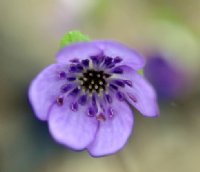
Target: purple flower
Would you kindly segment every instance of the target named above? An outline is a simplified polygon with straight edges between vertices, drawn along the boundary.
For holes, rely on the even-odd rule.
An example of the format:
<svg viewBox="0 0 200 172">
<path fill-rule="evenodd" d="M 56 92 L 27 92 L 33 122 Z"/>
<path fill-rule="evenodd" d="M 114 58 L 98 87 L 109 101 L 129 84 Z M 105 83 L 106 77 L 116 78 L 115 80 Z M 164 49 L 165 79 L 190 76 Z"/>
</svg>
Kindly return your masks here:
<svg viewBox="0 0 200 172">
<path fill-rule="evenodd" d="M 152 84 L 156 90 L 158 94 L 158 97 L 162 100 L 173 99 L 179 96 L 180 96 L 184 89 L 185 91 L 186 89 L 186 76 L 184 76 L 184 72 L 179 69 L 176 65 L 171 62 L 171 63 L 161 55 L 160 54 L 156 54 L 154 55 L 149 57 L 149 58 L 145 67 L 145 75 L 147 78 Z"/>
<path fill-rule="evenodd" d="M 122 148 L 126 143 L 131 133 L 133 125 L 133 113 L 129 105 L 132 105 L 145 116 L 150 117 L 154 117 L 159 115 L 155 91 L 147 81 L 141 76 L 137 74 L 137 70 L 141 69 L 144 65 L 144 59 L 138 54 L 132 50 L 121 44 L 113 41 L 92 41 L 72 44 L 62 49 L 57 55 L 57 63 L 50 65 L 41 72 L 32 83 L 29 92 L 30 101 L 37 117 L 41 120 L 48 121 L 50 132 L 56 141 L 75 150 L 80 150 L 87 149 L 92 156 L 102 156 L 114 153 Z"/>
</svg>

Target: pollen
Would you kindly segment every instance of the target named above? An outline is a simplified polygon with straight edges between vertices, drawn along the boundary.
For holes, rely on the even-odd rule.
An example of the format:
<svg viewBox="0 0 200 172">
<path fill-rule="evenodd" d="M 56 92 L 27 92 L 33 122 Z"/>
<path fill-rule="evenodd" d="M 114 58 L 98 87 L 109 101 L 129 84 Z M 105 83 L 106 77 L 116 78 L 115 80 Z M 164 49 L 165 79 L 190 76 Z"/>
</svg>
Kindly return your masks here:
<svg viewBox="0 0 200 172">
<path fill-rule="evenodd" d="M 79 78 L 81 88 L 85 90 L 91 92 L 89 93 L 95 92 L 99 93 L 106 90 L 107 81 L 106 81 L 111 75 L 107 73 L 106 73 L 103 71 L 98 71 L 93 69 L 89 69 L 83 73 L 82 74 Z"/>
</svg>

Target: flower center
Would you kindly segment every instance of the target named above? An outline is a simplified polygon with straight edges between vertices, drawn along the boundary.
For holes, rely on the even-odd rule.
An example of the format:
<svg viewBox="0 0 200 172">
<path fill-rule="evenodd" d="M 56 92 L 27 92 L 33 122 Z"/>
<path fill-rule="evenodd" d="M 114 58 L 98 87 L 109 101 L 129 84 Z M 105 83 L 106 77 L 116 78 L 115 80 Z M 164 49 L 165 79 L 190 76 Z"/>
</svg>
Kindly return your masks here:
<svg viewBox="0 0 200 172">
<path fill-rule="evenodd" d="M 79 77 L 80 84 L 82 89 L 86 90 L 84 91 L 89 91 L 90 93 L 95 92 L 100 93 L 101 91 L 105 91 L 108 84 L 106 81 L 106 79 L 110 77 L 112 75 L 105 73 L 106 72 L 99 70 L 101 71 L 97 71 L 93 69 L 88 69 L 87 71 L 83 73 L 81 77 Z"/>
<path fill-rule="evenodd" d="M 122 89 L 126 86 L 132 87 L 132 82 L 129 80 L 120 79 L 119 75 L 123 75 L 123 68 L 118 64 L 122 62 L 122 58 L 118 57 L 114 57 L 114 58 L 106 56 L 103 54 L 99 54 L 101 55 L 92 56 L 87 59 L 80 60 L 76 59 L 72 59 L 68 71 L 59 71 L 59 78 L 67 82 L 60 87 L 61 96 L 58 96 L 56 100 L 57 104 L 60 106 L 64 105 L 64 100 L 65 94 L 73 99 L 69 104 L 69 108 L 74 112 L 78 111 L 79 106 L 87 106 L 87 114 L 90 118 L 96 116 L 97 120 L 104 121 L 108 118 L 112 118 L 114 116 L 114 112 L 112 108 L 107 106 L 106 104 L 112 105 L 113 98 L 117 98 L 120 101 L 124 101 L 125 97 Z M 107 116 L 105 116 L 105 113 L 108 113 Z"/>
</svg>

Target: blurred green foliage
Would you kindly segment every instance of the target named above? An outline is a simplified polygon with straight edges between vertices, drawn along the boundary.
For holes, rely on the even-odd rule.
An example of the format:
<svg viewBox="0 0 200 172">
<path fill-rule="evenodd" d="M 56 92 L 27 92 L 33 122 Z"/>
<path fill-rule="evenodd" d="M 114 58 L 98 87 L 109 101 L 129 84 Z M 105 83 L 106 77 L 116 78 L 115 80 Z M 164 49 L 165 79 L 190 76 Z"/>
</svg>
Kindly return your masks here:
<svg viewBox="0 0 200 172">
<path fill-rule="evenodd" d="M 77 42 L 88 41 L 90 40 L 89 37 L 83 34 L 79 31 L 71 31 L 67 33 L 66 33 L 62 39 L 61 39 L 60 43 L 60 47 L 62 48 L 70 44 Z"/>
</svg>

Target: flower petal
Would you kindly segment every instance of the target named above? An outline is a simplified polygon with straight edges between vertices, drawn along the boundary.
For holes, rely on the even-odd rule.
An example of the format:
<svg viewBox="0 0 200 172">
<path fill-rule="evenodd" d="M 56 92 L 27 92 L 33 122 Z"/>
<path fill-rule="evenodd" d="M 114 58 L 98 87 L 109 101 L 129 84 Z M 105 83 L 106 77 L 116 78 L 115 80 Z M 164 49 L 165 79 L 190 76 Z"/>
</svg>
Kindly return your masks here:
<svg viewBox="0 0 200 172">
<path fill-rule="evenodd" d="M 128 105 L 124 102 L 118 102 L 116 99 L 112 104 L 111 108 L 112 108 L 113 112 L 113 116 L 112 118 L 108 118 L 107 117 L 105 121 L 100 121 L 98 130 L 96 134 L 95 140 L 92 143 L 88 148 L 89 153 L 93 156 L 102 156 L 110 154 L 112 154 L 123 148 L 123 147 L 126 143 L 131 133 L 133 124 L 133 113 Z"/>
<path fill-rule="evenodd" d="M 49 128 L 50 132 L 56 141 L 64 145 L 76 150 L 81 150 L 87 147 L 91 142 L 94 139 L 98 124 L 96 119 L 88 116 L 87 114 L 86 107 L 88 106 L 78 106 L 78 110 L 73 112 L 70 108 L 70 103 L 73 101 L 65 99 L 67 100 L 64 100 L 64 104 L 61 106 L 55 105 L 51 110 L 48 122 L 49 122 Z"/>
<path fill-rule="evenodd" d="M 116 41 L 104 40 L 100 40 L 98 41 L 94 41 L 90 43 L 94 44 L 103 51 L 106 56 L 115 57 L 119 57 L 123 59 L 122 63 L 121 61 L 120 64 L 121 65 L 126 65 L 128 64 L 136 70 L 140 69 L 144 67 L 145 61 L 143 57 L 135 51 L 133 49 L 129 48 L 125 45 L 117 42 Z"/>
<path fill-rule="evenodd" d="M 29 93 L 29 99 L 31 103 L 37 117 L 42 120 L 46 120 L 48 115 L 48 112 L 50 108 L 55 101 L 56 99 L 59 94 L 60 88 L 62 85 L 62 84 L 66 83 L 66 80 L 60 79 L 59 76 L 59 72 L 65 71 L 66 65 L 56 64 L 52 64 L 43 70 L 33 81 L 30 86 Z"/>
<path fill-rule="evenodd" d="M 122 58 L 124 60 L 119 64 L 123 65 L 128 64 L 134 68 L 136 70 L 140 69 L 144 66 L 145 62 L 144 58 L 139 54 L 133 50 L 120 43 L 114 41 L 102 40 L 98 40 L 100 41 L 82 42 L 81 42 L 69 45 L 62 49 L 60 51 L 57 55 L 57 61 L 63 63 L 67 63 L 71 60 L 75 59 L 84 60 L 82 59 L 87 59 L 91 56 L 99 55 L 103 53 L 107 56 L 109 56 L 113 58 L 118 57 Z"/>
<path fill-rule="evenodd" d="M 78 42 L 80 43 L 75 43 L 67 46 L 60 50 L 57 55 L 57 61 L 60 63 L 69 63 L 71 59 L 72 60 L 75 59 L 82 60 L 87 59 L 91 56 L 97 55 L 101 53 L 101 50 L 91 42 Z"/>
<path fill-rule="evenodd" d="M 123 75 L 121 75 L 125 80 L 129 80 L 132 82 L 133 86 L 126 86 L 126 88 L 124 88 L 126 95 L 126 97 L 130 104 L 131 104 L 139 111 L 145 116 L 152 117 L 158 116 L 159 114 L 159 110 L 157 102 L 157 97 L 155 91 L 148 81 L 144 79 L 141 75 L 137 74 L 137 72 L 130 67 L 126 66 L 121 66 L 123 67 L 119 67 L 123 70 Z"/>
</svg>

